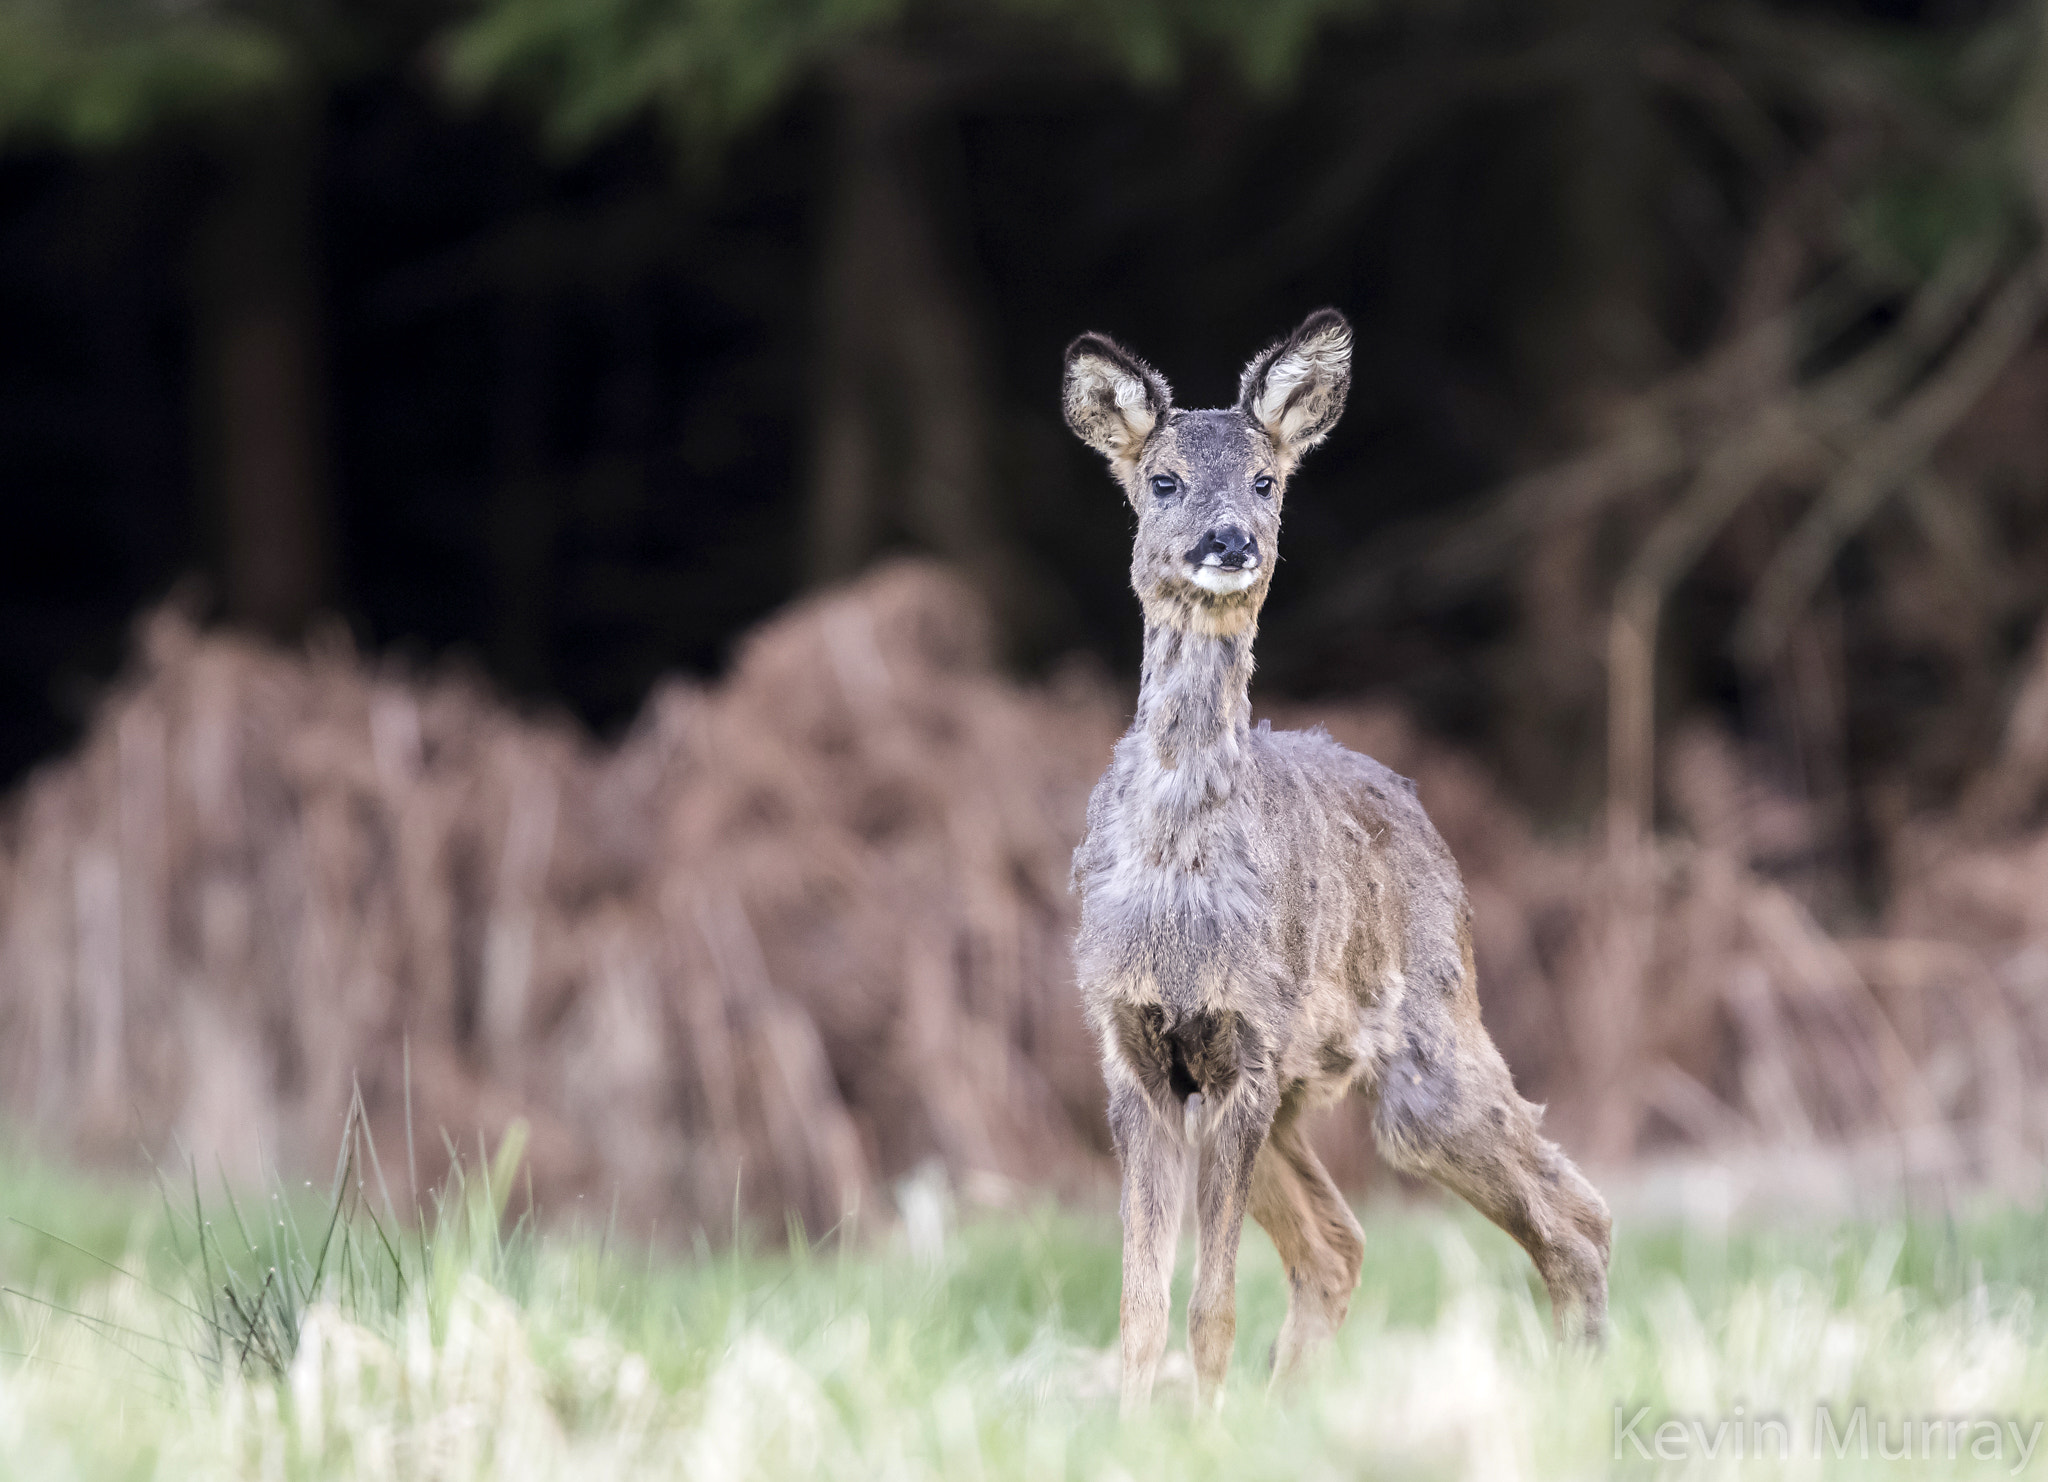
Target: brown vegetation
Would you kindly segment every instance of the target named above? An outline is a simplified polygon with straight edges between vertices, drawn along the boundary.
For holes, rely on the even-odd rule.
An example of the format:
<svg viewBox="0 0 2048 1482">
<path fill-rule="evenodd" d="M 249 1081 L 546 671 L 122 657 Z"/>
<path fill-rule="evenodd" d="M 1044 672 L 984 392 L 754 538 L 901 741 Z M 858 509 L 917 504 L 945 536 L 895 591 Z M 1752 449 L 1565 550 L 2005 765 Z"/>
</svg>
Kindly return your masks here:
<svg viewBox="0 0 2048 1482">
<path fill-rule="evenodd" d="M 564 723 L 520 717 L 469 682 L 376 670 L 341 645 L 294 657 L 158 613 L 145 624 L 139 660 L 77 756 L 36 776 L 11 809 L 0 911 L 0 1081 L 8 1114 L 58 1141 L 101 1152 L 177 1141 L 248 1172 L 260 1148 L 290 1170 L 330 1157 L 356 1076 L 384 1148 L 403 1147 L 407 1053 L 418 1148 L 530 1120 L 535 1190 L 551 1210 L 575 1200 L 726 1226 L 736 1206 L 821 1227 L 923 1158 L 1040 1181 L 1081 1167 L 1096 1145 L 1096 1078 L 1069 986 L 1067 860 L 1083 800 L 1116 729 L 1113 705 L 1010 687 L 988 665 L 984 615 L 958 583 L 928 570 L 900 568 L 795 611 L 753 636 L 724 685 L 664 687 L 622 746 L 600 749 Z"/>
<path fill-rule="evenodd" d="M 526 1117 L 540 1203 L 725 1229 L 736 1206 L 773 1221 L 792 1208 L 816 1231 L 932 1156 L 965 1182 L 1075 1185 L 1106 1169 L 1099 1078 L 1073 993 L 1066 876 L 1086 794 L 1125 718 L 1122 698 L 1088 679 L 1021 688 L 994 671 L 979 600 L 942 570 L 902 565 L 794 609 L 755 634 L 722 684 L 665 686 L 621 745 L 602 748 L 564 722 L 519 716 L 471 681 L 374 666 L 332 639 L 291 655 L 157 613 L 143 627 L 137 662 L 75 756 L 38 774 L 9 806 L 0 858 L 0 1110 L 47 1142 L 105 1156 L 175 1143 L 246 1174 L 261 1158 L 308 1172 L 330 1155 L 356 1077 L 391 1167 L 411 1108 L 423 1180 L 445 1166 L 440 1132 L 465 1140 Z M 1831 935 L 1786 859 L 1814 827 L 1809 806 L 1767 789 L 1713 730 L 1683 732 L 1668 749 L 1667 788 L 1685 824 L 1622 867 L 1604 844 L 1543 841 L 1481 769 L 1383 707 L 1288 711 L 1413 775 L 1471 882 L 1487 1015 L 1526 1092 L 1554 1102 L 1552 1126 L 1569 1144 L 1612 1162 L 1658 1146 L 1828 1145 L 1881 1136 L 1923 1175 L 2008 1178 L 2044 1139 L 2037 1075 L 2048 1055 L 2048 835 L 1998 823 L 2031 817 L 2048 777 L 2048 650 L 2038 643 L 2000 754 L 1952 816 L 1902 823 L 1888 845 L 1892 892 L 1876 932 Z M 1347 1181 L 1369 1167 L 1361 1119 L 1340 1114 L 1320 1140 Z"/>
</svg>

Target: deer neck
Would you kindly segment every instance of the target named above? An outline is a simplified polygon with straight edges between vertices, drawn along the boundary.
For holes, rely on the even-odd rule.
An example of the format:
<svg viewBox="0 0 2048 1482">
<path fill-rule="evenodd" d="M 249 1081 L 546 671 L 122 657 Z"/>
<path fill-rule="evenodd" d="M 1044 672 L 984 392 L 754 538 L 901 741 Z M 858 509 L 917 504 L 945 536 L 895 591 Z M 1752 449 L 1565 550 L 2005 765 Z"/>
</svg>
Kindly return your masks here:
<svg viewBox="0 0 2048 1482">
<path fill-rule="evenodd" d="M 1140 694 L 1133 732 L 1141 738 L 1140 758 L 1156 784 L 1149 791 L 1156 822 L 1170 834 L 1197 825 L 1203 816 L 1221 808 L 1236 793 L 1239 775 L 1246 765 L 1250 718 L 1248 691 L 1252 670 L 1253 623 L 1227 635 L 1205 633 L 1172 624 L 1152 623 L 1147 626 Z"/>
</svg>

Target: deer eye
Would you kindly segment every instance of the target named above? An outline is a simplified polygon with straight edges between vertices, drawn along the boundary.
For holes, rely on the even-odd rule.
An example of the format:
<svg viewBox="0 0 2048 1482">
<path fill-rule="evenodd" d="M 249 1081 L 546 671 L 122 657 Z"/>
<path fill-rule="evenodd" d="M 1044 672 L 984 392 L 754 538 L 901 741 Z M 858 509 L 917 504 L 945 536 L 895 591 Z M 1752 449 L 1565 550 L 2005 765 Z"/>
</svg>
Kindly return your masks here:
<svg viewBox="0 0 2048 1482">
<path fill-rule="evenodd" d="M 1179 492 L 1179 481 L 1171 475 L 1160 475 L 1152 478 L 1151 483 L 1155 495 L 1162 499 L 1170 498 Z"/>
<path fill-rule="evenodd" d="M 1253 480 L 1253 488 L 1261 497 L 1270 498 L 1273 492 L 1275 480 L 1271 476 L 1262 474 Z"/>
</svg>

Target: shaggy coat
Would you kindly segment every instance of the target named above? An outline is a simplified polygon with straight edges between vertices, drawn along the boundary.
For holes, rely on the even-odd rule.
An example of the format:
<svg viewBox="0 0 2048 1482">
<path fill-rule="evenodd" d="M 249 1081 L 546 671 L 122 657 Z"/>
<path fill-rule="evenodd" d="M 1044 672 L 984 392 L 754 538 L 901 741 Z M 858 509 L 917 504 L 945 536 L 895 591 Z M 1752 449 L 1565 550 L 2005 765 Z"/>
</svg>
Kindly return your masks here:
<svg viewBox="0 0 2048 1482">
<path fill-rule="evenodd" d="M 1290 1306 L 1274 1349 L 1275 1378 L 1288 1373 L 1341 1323 L 1362 1264 L 1362 1231 L 1302 1134 L 1302 1113 L 1356 1091 L 1372 1100 L 1375 1141 L 1390 1163 L 1452 1187 L 1525 1246 L 1548 1286 L 1560 1327 L 1597 1337 L 1604 1319 L 1610 1218 L 1598 1193 L 1538 1127 L 1540 1110 L 1521 1099 L 1478 1014 L 1468 900 L 1457 867 L 1406 779 L 1316 733 L 1252 727 L 1248 697 L 1256 623 L 1274 569 L 1286 481 L 1337 421 L 1348 389 L 1351 330 L 1334 310 L 1322 310 L 1247 365 L 1232 409 L 1177 411 L 1159 373 L 1103 335 L 1083 335 L 1067 351 L 1064 412 L 1071 428 L 1105 457 L 1139 517 L 1130 576 L 1145 617 L 1144 661 L 1137 715 L 1093 794 L 1073 871 L 1083 910 L 1076 946 L 1079 984 L 1103 1054 L 1110 1122 L 1123 1169 L 1122 1395 L 1127 1411 L 1148 1401 L 1168 1328 L 1168 1283 L 1191 1183 L 1198 1224 L 1197 1268 L 1187 1327 L 1202 1406 L 1217 1402 L 1235 1336 L 1234 1263 L 1247 1212 L 1270 1233 L 1290 1273 Z"/>
</svg>

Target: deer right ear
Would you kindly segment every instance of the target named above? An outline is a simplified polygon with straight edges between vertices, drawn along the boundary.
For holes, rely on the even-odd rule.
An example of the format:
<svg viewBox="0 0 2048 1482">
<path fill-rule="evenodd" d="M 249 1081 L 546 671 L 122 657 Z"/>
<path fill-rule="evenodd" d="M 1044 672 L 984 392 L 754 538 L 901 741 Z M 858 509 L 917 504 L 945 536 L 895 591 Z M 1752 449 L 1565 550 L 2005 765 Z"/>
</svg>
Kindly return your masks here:
<svg viewBox="0 0 2048 1482">
<path fill-rule="evenodd" d="M 1170 389 L 1162 376 L 1107 336 L 1088 332 L 1075 339 L 1066 352 L 1063 404 L 1066 423 L 1086 444 L 1107 458 L 1120 476 L 1131 472 L 1147 438 L 1171 409 Z"/>
</svg>

